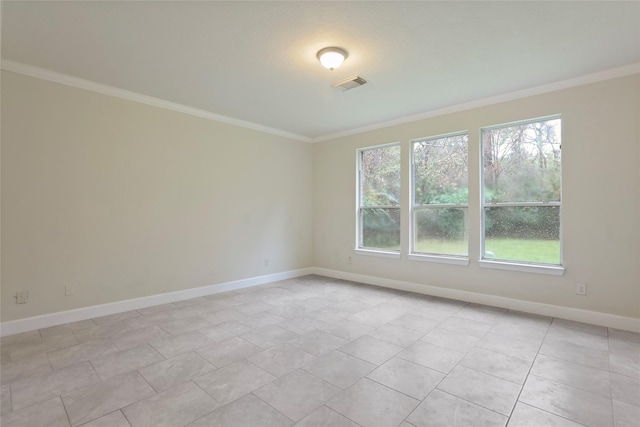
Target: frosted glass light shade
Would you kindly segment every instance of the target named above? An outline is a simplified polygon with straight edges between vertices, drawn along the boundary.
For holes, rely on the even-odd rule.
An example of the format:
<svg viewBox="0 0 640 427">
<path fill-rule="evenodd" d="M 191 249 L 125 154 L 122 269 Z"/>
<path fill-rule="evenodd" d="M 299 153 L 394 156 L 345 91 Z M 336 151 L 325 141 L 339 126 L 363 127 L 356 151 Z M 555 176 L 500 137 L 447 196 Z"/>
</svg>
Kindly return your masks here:
<svg viewBox="0 0 640 427">
<path fill-rule="evenodd" d="M 321 50 L 316 54 L 321 63 L 324 67 L 330 70 L 337 68 L 341 65 L 348 55 L 348 53 L 343 49 L 335 47 L 329 47 Z"/>
</svg>

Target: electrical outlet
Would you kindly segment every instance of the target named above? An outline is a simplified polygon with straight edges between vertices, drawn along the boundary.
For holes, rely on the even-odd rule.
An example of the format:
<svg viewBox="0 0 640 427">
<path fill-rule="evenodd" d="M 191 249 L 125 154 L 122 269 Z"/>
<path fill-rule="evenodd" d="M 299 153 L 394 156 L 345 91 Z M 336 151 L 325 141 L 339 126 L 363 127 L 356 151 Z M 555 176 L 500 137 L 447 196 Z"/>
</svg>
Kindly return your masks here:
<svg viewBox="0 0 640 427">
<path fill-rule="evenodd" d="M 348 265 L 352 265 L 352 260 L 353 262 L 352 256 L 349 256 L 347 262 L 348 260 Z"/>
<path fill-rule="evenodd" d="M 24 304 L 28 302 L 28 291 L 18 291 L 16 295 L 16 303 L 19 304 Z"/>
<path fill-rule="evenodd" d="M 72 296 L 75 294 L 75 290 L 73 286 L 71 285 L 66 285 L 65 288 L 65 296 Z"/>
<path fill-rule="evenodd" d="M 587 294 L 587 285 L 583 283 L 579 283 L 576 287 L 576 294 L 586 296 Z"/>
<path fill-rule="evenodd" d="M 264 264 L 265 268 L 268 267 L 269 267 L 270 262 L 268 258 L 265 258 L 264 260 Z"/>
</svg>

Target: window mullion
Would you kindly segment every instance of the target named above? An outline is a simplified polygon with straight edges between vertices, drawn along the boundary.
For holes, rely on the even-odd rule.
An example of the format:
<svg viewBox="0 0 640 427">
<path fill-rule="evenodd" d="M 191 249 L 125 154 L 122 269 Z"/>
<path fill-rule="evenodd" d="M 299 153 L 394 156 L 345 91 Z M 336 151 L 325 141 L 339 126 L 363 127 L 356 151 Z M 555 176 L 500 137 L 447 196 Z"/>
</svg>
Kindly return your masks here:
<svg viewBox="0 0 640 427">
<path fill-rule="evenodd" d="M 468 257 L 468 226 L 467 222 L 468 198 L 468 132 L 458 132 L 458 133 L 412 140 L 412 162 L 411 247 L 413 259 L 421 259 L 437 257 Z"/>
<path fill-rule="evenodd" d="M 557 116 L 483 128 L 481 132 L 482 192 L 481 209 L 482 221 L 481 252 L 487 266 L 498 268 L 496 263 L 511 263 L 518 266 L 524 263 L 533 265 L 562 266 L 561 221 L 561 119 Z"/>
</svg>

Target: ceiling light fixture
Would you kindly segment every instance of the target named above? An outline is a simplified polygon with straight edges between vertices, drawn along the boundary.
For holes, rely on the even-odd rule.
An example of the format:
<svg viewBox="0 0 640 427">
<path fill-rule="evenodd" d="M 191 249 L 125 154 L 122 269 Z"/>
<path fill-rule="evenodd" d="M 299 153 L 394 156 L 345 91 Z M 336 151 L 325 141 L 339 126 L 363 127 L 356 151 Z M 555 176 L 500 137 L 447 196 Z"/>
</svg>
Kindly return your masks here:
<svg viewBox="0 0 640 427">
<path fill-rule="evenodd" d="M 327 47 L 318 51 L 317 56 L 323 66 L 329 70 L 333 70 L 339 67 L 348 56 L 347 51 L 341 48 L 337 47 Z"/>
</svg>

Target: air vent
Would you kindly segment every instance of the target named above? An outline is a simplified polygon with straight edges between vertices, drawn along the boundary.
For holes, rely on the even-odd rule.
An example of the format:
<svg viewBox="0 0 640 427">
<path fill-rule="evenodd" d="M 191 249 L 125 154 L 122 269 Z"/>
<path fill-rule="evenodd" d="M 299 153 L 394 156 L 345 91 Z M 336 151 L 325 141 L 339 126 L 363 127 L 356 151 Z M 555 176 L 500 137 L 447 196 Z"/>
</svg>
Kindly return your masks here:
<svg viewBox="0 0 640 427">
<path fill-rule="evenodd" d="M 358 76 L 354 76 L 339 82 L 332 85 L 334 87 L 339 88 L 345 91 L 361 86 L 368 82 L 363 78 Z"/>
</svg>

